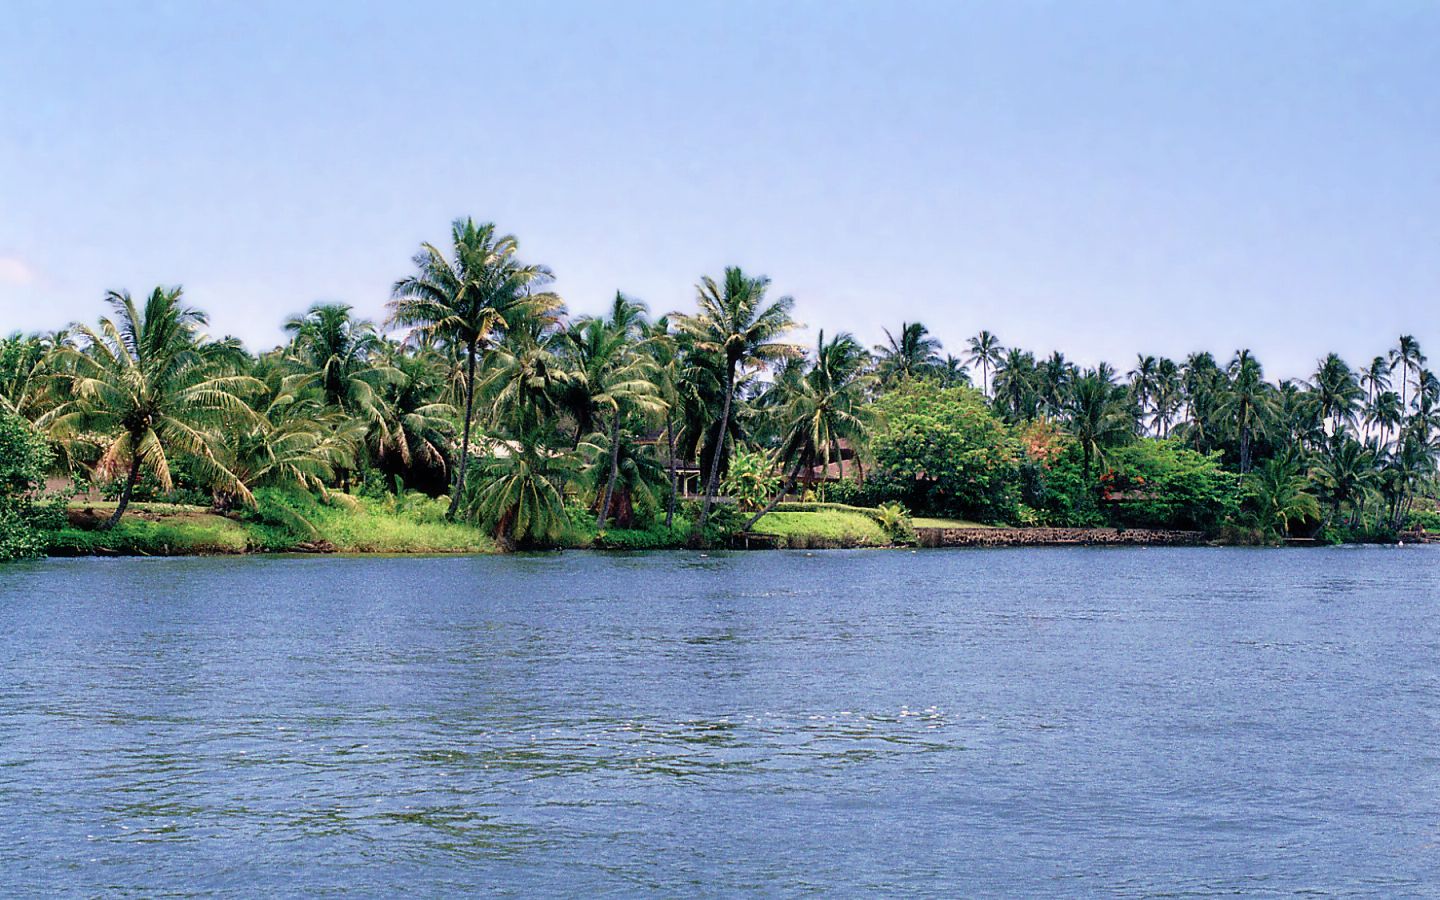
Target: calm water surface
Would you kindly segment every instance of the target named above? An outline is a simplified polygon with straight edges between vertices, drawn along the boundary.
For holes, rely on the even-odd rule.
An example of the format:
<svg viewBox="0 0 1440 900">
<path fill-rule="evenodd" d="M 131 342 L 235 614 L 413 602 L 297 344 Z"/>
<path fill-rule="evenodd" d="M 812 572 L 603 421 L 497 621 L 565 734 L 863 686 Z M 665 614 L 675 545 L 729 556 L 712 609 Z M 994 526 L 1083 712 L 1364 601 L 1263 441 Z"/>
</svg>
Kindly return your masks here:
<svg viewBox="0 0 1440 900">
<path fill-rule="evenodd" d="M 545 894 L 924 893 L 977 896 L 1440 895 L 1440 548 L 1300 550 L 1132 549 L 605 555 L 422 559 L 290 558 L 50 561 L 0 569 L 0 888 L 5 895 Z"/>
</svg>

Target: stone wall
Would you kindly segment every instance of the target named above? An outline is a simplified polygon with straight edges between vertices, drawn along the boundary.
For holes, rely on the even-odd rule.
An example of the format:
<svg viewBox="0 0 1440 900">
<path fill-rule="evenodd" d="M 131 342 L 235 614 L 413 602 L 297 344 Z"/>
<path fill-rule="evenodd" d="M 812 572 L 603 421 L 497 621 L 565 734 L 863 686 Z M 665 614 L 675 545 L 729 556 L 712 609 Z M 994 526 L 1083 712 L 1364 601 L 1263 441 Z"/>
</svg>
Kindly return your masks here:
<svg viewBox="0 0 1440 900">
<path fill-rule="evenodd" d="M 1206 542 L 1202 532 L 1183 530 L 1051 528 L 916 528 L 919 544 L 926 547 L 977 547 L 1081 545 L 1087 546 L 1110 545 L 1151 545 L 1174 546 L 1200 545 Z"/>
</svg>

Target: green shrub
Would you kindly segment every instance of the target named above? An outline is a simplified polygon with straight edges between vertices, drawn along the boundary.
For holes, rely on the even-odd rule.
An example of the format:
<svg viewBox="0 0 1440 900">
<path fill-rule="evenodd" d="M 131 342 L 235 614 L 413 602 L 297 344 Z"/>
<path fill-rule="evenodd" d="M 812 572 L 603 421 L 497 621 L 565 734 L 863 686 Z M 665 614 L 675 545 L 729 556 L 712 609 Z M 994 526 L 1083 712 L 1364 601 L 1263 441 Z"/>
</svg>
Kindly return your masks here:
<svg viewBox="0 0 1440 900">
<path fill-rule="evenodd" d="M 0 562 L 43 555 L 46 544 L 46 529 L 56 527 L 56 505 L 42 502 L 38 496 L 44 485 L 44 473 L 51 460 L 51 453 L 45 441 L 26 420 L 12 414 L 0 413 Z"/>
</svg>

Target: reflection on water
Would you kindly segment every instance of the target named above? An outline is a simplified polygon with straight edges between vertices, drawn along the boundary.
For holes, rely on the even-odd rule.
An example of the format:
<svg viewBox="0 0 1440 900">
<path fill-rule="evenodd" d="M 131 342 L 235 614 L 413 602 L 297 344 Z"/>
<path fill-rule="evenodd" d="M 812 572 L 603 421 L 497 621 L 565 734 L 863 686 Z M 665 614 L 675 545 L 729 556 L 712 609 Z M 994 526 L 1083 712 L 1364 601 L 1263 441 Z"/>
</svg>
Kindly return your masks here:
<svg viewBox="0 0 1440 900">
<path fill-rule="evenodd" d="M 1433 548 L 1278 551 L 1077 548 L 1061 550 L 524 556 L 515 558 L 140 560 L 53 561 L 0 569 L 0 885 L 4 894 L 316 894 L 845 892 L 1053 895 L 1343 892 L 1391 896 L 1440 892 L 1440 635 L 1435 616 L 1440 556 Z"/>
</svg>

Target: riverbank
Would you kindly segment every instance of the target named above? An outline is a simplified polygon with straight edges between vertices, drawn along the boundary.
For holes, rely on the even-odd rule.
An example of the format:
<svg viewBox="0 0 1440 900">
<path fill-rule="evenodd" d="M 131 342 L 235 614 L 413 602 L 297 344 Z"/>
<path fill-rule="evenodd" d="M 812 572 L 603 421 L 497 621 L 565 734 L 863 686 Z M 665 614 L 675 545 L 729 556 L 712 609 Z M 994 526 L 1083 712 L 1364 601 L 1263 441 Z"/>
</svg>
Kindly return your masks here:
<svg viewBox="0 0 1440 900">
<path fill-rule="evenodd" d="M 262 553 L 427 554 L 499 554 L 495 540 L 476 526 L 444 522 L 445 502 L 416 497 L 369 500 L 336 494 L 329 503 L 309 502 L 287 495 L 266 497 L 257 511 L 220 514 L 206 507 L 155 503 L 133 503 L 120 523 L 108 532 L 99 527 L 114 510 L 114 503 L 84 501 L 70 506 L 64 528 L 45 533 L 49 556 L 206 556 Z M 1153 529 L 1006 527 L 951 520 L 919 520 L 889 529 L 878 510 L 834 504 L 785 504 L 760 520 L 750 532 L 711 535 L 713 544 L 738 549 L 842 549 L 898 547 L 1195 546 L 1223 542 L 1200 531 Z M 587 517 L 576 516 L 557 544 L 557 549 L 658 550 L 685 548 L 690 536 L 690 522 L 678 516 L 672 527 L 656 526 L 649 529 L 594 529 Z M 1440 534 L 1406 533 L 1399 538 L 1406 543 L 1440 542 Z"/>
</svg>

